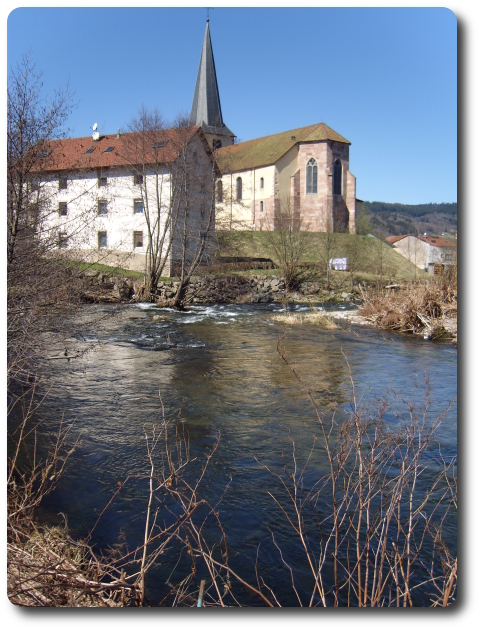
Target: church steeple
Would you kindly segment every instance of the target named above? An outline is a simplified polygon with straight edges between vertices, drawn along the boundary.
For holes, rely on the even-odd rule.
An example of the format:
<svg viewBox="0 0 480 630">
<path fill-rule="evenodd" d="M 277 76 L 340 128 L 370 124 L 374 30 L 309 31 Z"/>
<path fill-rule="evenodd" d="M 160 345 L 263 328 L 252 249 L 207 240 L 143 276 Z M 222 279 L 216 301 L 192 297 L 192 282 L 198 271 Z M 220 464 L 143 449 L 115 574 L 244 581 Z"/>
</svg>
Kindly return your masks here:
<svg viewBox="0 0 480 630">
<path fill-rule="evenodd" d="M 209 18 L 207 22 L 200 61 L 190 117 L 190 124 L 201 126 L 211 146 L 217 148 L 233 144 L 234 134 L 227 128 L 223 122 L 214 60 L 209 28 Z"/>
</svg>

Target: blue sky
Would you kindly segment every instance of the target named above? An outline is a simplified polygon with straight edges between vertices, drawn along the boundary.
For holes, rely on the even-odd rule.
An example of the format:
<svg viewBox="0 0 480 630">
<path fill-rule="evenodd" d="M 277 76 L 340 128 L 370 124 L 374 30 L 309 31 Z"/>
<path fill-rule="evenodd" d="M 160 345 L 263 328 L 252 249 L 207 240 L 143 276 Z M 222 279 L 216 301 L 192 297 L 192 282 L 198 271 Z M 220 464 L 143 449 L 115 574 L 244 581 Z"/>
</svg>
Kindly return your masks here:
<svg viewBox="0 0 480 630">
<path fill-rule="evenodd" d="M 217 8 L 210 11 L 210 26 L 224 121 L 240 139 L 245 140 L 323 121 L 351 141 L 350 170 L 357 176 L 357 198 L 405 203 L 452 202 L 457 200 L 457 25 L 455 15 L 446 8 L 332 8 L 277 9 Z M 206 11 L 202 8 L 104 8 L 19 8 L 10 13 L 7 24 L 8 69 L 18 62 L 30 48 L 38 69 L 43 72 L 46 94 L 69 82 L 78 104 L 68 122 L 74 136 L 88 135 L 95 120 L 103 133 L 113 133 L 126 124 L 142 103 L 150 107 L 157 106 L 168 119 L 181 111 L 190 112 L 205 26 Z"/>
</svg>

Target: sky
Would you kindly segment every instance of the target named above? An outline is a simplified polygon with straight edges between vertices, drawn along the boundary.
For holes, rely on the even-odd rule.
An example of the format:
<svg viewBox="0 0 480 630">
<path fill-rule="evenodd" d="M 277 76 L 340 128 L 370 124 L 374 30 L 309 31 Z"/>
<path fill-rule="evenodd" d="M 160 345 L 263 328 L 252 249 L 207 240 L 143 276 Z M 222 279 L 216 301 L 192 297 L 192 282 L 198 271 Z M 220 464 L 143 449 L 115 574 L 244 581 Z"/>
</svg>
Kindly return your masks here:
<svg viewBox="0 0 480 630">
<path fill-rule="evenodd" d="M 457 22 L 454 12 L 445 8 L 216 8 L 210 11 L 210 29 L 224 122 L 242 141 L 316 123 L 324 122 L 350 141 L 350 169 L 357 179 L 357 197 L 364 200 L 407 204 L 457 202 Z M 69 83 L 77 105 L 69 119 L 70 136 L 88 136 L 95 121 L 102 133 L 113 133 L 125 127 L 141 106 L 158 107 L 168 120 L 180 112 L 190 112 L 206 22 L 206 8 L 32 8 L 17 8 L 9 14 L 7 24 L 7 58 L 8 72 L 30 51 L 31 57 L 43 74 L 45 94 Z"/>
</svg>

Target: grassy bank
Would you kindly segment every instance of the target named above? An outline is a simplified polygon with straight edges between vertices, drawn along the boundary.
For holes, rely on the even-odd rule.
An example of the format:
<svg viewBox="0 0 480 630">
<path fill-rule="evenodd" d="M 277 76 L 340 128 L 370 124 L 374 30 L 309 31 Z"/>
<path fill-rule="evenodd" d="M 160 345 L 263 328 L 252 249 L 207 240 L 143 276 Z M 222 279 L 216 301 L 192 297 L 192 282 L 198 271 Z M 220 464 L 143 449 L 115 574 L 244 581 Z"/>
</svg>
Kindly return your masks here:
<svg viewBox="0 0 480 630">
<path fill-rule="evenodd" d="M 333 243 L 330 257 L 346 257 L 350 259 L 349 249 L 354 245 L 358 245 L 359 252 L 356 267 L 356 273 L 366 277 L 382 274 L 386 280 L 411 280 L 425 277 L 427 274 L 403 257 L 389 244 L 374 237 L 338 233 L 333 235 Z M 227 243 L 231 253 L 227 255 L 257 258 L 273 258 L 273 253 L 269 244 L 269 236 L 267 232 L 238 231 L 229 233 Z M 322 253 L 325 248 L 326 233 L 305 233 L 305 245 L 301 258 L 301 262 L 314 263 L 322 263 Z"/>
</svg>

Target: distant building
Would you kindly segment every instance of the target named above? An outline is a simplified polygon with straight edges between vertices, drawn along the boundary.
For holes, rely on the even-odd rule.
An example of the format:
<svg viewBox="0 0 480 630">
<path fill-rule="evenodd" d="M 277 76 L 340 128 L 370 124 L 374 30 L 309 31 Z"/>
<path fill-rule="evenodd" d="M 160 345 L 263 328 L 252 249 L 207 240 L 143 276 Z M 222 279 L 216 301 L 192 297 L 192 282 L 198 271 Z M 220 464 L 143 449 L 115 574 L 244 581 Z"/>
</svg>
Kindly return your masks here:
<svg viewBox="0 0 480 630">
<path fill-rule="evenodd" d="M 446 267 L 456 265 L 457 261 L 457 253 L 456 244 L 441 237 L 404 235 L 387 237 L 386 241 L 392 245 L 398 252 L 418 267 L 430 273 L 434 273 L 435 265 L 442 265 Z"/>
</svg>

